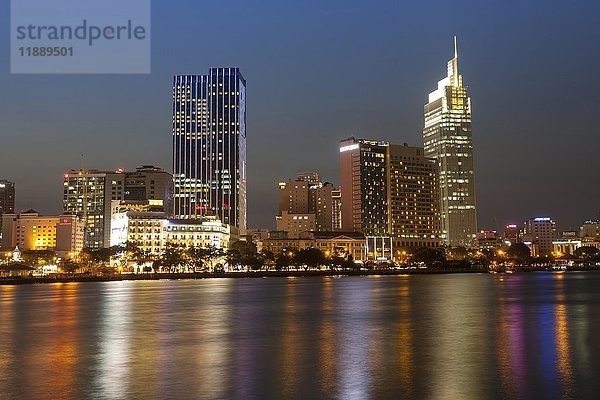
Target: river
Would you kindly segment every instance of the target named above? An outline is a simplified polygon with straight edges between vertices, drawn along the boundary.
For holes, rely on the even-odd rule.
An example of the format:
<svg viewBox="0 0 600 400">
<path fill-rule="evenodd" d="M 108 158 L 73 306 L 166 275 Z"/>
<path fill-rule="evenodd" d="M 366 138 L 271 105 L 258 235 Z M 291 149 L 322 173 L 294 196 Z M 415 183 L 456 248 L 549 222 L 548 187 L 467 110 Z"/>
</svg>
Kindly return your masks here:
<svg viewBox="0 0 600 400">
<path fill-rule="evenodd" d="M 183 280 L 45 284 L 0 287 L 0 399 L 388 399 L 596 398 L 600 390 L 600 272 L 572 273 L 530 273 L 506 275 L 462 274 L 370 277 L 331 277 Z"/>
</svg>

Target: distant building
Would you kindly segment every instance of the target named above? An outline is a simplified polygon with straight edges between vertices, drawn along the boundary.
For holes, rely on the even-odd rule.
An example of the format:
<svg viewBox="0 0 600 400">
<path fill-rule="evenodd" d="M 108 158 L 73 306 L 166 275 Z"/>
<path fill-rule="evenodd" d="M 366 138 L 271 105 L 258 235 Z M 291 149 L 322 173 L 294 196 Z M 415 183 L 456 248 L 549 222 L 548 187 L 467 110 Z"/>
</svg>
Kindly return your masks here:
<svg viewBox="0 0 600 400">
<path fill-rule="evenodd" d="M 573 255 L 576 249 L 580 248 L 582 245 L 582 240 L 577 237 L 563 237 L 552 242 L 553 246 L 553 256 L 560 257 L 564 255 Z"/>
<path fill-rule="evenodd" d="M 76 216 L 71 215 L 51 216 L 43 216 L 33 209 L 18 215 L 12 214 L 6 214 L 2 217 L 3 221 L 3 230 L 2 247 L 8 249 L 13 249 L 17 246 L 21 251 L 32 250 L 52 250 L 57 252 L 60 256 L 70 258 L 79 253 L 83 248 L 83 221 Z"/>
<path fill-rule="evenodd" d="M 362 232 L 373 244 L 368 247 L 373 250 L 379 244 L 387 246 L 387 251 L 391 251 L 387 238 L 393 238 L 394 246 L 407 247 L 438 247 L 440 243 L 437 173 L 435 161 L 425 157 L 422 148 L 403 145 L 396 145 L 381 141 L 358 139 L 351 137 L 340 142 L 340 161 L 342 208 L 342 227 L 344 231 Z"/>
<path fill-rule="evenodd" d="M 525 222 L 524 229 L 523 242 L 527 244 L 531 250 L 532 256 L 536 257 L 548 255 L 551 255 L 553 251 L 553 242 L 559 237 L 557 236 L 556 223 L 549 217 L 536 217 Z"/>
<path fill-rule="evenodd" d="M 111 171 L 87 170 L 72 171 L 64 175 L 63 210 L 65 214 L 77 215 L 83 218 L 85 225 L 84 246 L 90 248 L 105 248 L 110 246 L 111 201 L 138 201 L 153 200 L 156 205 L 160 203 L 161 211 L 171 215 L 173 196 L 173 180 L 171 175 L 154 166 L 144 166 L 139 168 L 134 172 L 127 172 L 123 170 Z"/>
<path fill-rule="evenodd" d="M 471 117 L 471 101 L 467 86 L 463 85 L 463 79 L 459 71 L 457 38 L 454 37 L 454 58 L 448 62 L 447 77 L 438 82 L 438 88 L 429 94 L 428 102 L 424 107 L 424 127 L 423 132 L 425 156 L 436 159 L 439 170 L 441 228 L 444 244 L 451 246 L 474 246 L 477 229 L 475 182 Z"/>
<path fill-rule="evenodd" d="M 284 210 L 280 215 L 276 216 L 276 227 L 277 231 L 286 232 L 288 238 L 295 238 L 299 237 L 299 234 L 306 231 L 312 231 L 316 230 L 316 224 L 315 213 L 297 213 L 291 214 Z"/>
<path fill-rule="evenodd" d="M 15 211 L 15 184 L 7 180 L 0 179 L 0 216 L 3 214 L 13 214 Z"/>
<path fill-rule="evenodd" d="M 589 241 L 595 240 L 596 241 L 600 241 L 600 220 L 589 220 L 584 222 L 580 229 L 579 237 L 580 237 Z"/>
<path fill-rule="evenodd" d="M 342 222 L 342 198 L 341 189 L 332 189 L 332 209 L 333 213 L 332 222 L 332 227 L 333 231 L 341 231 L 343 223 Z"/>
<path fill-rule="evenodd" d="M 297 237 L 302 231 L 333 231 L 334 209 L 333 194 L 335 190 L 332 184 L 327 182 L 323 183 L 317 173 L 300 173 L 295 180 L 279 183 L 279 209 L 276 218 L 277 230 L 288 232 L 288 237 Z"/>
<path fill-rule="evenodd" d="M 240 229 L 245 234 L 247 216 L 246 207 L 246 82 L 238 68 L 210 68 L 208 75 L 176 75 L 173 81 L 173 124 L 172 129 L 173 167 L 175 183 L 175 217 L 182 219 L 201 219 L 207 216 L 215 217 L 224 223 Z"/>
<path fill-rule="evenodd" d="M 355 261 L 366 260 L 366 240 L 363 234 L 355 232 L 303 232 L 296 238 L 270 238 L 262 241 L 262 249 L 278 254 L 288 251 L 300 250 L 310 248 L 316 248 L 322 251 L 327 257 L 336 256 L 347 258 L 350 254 Z"/>
<path fill-rule="evenodd" d="M 1 218 L 3 214 L 14 214 L 15 210 L 15 184 L 7 180 L 0 179 L 0 235 L 2 235 L 2 220 Z"/>
<path fill-rule="evenodd" d="M 478 247 L 483 250 L 484 249 L 490 250 L 499 248 L 501 246 L 501 242 L 498 236 L 496 231 L 487 229 L 478 231 L 477 236 Z"/>
<path fill-rule="evenodd" d="M 519 233 L 519 229 L 517 225 L 515 224 L 509 224 L 505 226 L 504 231 L 504 239 L 507 244 L 515 244 L 520 242 Z"/>
</svg>

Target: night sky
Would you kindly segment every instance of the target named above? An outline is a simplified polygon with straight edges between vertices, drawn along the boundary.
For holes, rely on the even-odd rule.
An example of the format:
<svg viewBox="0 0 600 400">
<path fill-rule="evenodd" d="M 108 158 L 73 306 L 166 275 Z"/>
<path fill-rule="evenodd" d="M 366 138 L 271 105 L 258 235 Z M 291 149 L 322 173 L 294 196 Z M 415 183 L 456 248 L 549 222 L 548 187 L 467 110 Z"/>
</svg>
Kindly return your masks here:
<svg viewBox="0 0 600 400">
<path fill-rule="evenodd" d="M 398 1 L 259 1 L 153 1 L 152 50 L 152 75 L 9 75 L 9 0 L 0 0 L 0 160 L 0 176 L 17 182 L 17 209 L 34 208 L 46 214 L 62 212 L 62 173 L 80 166 L 80 153 L 85 153 L 85 168 L 110 169 L 152 164 L 171 170 L 171 86 L 173 74 L 206 74 L 210 66 L 239 66 L 248 82 L 248 175 L 249 227 L 273 227 L 277 204 L 277 182 L 290 178 L 300 171 L 317 171 L 327 180 L 338 183 L 338 141 L 351 135 L 422 146 L 423 106 L 429 93 L 446 74 L 446 64 L 453 54 L 452 35 L 459 35 L 460 69 L 472 97 L 479 226 L 497 228 L 506 223 L 519 223 L 532 216 L 551 215 L 562 230 L 578 227 L 583 220 L 600 216 L 599 116 L 600 112 L 600 1 L 513 0 L 495 1 L 431 1 L 406 3 Z"/>
</svg>

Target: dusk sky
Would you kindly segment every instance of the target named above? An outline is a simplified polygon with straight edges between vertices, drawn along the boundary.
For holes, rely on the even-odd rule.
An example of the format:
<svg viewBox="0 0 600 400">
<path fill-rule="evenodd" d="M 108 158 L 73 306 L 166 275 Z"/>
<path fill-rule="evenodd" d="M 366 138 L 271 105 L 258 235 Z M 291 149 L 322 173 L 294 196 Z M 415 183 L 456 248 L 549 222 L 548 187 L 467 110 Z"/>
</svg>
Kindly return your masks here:
<svg viewBox="0 0 600 400">
<path fill-rule="evenodd" d="M 239 66 L 247 81 L 249 226 L 273 228 L 277 205 L 277 183 L 303 171 L 315 171 L 336 185 L 339 181 L 338 141 L 351 135 L 422 146 L 423 108 L 428 94 L 446 74 L 446 64 L 453 54 L 452 35 L 459 36 L 460 68 L 472 99 L 479 227 L 498 228 L 506 223 L 520 223 L 530 217 L 548 215 L 556 219 L 561 230 L 576 228 L 585 220 L 600 216 L 600 176 L 598 115 L 600 111 L 600 1 L 541 1 L 537 0 L 404 2 L 394 1 L 213 1 L 153 0 L 152 19 L 152 73 L 148 75 L 10 75 L 9 70 L 9 0 L 1 0 L 0 81 L 0 177 L 16 181 L 18 210 L 33 208 L 52 215 L 62 211 L 62 173 L 80 167 L 80 154 L 85 153 L 85 168 L 114 170 L 152 164 L 171 170 L 171 129 L 172 75 L 177 74 L 205 74 L 213 66 Z"/>
</svg>

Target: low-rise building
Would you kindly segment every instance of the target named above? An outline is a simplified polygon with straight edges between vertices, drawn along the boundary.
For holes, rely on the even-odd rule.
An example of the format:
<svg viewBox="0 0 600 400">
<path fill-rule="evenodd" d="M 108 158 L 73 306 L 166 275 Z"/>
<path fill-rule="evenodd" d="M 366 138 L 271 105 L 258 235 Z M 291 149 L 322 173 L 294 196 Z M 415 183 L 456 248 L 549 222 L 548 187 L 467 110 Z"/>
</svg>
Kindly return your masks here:
<svg viewBox="0 0 600 400">
<path fill-rule="evenodd" d="M 135 244 L 141 250 L 157 255 L 162 253 L 168 244 L 175 244 L 187 247 L 197 247 L 204 248 L 213 247 L 224 250 L 228 249 L 230 242 L 236 241 L 239 236 L 236 229 L 215 219 L 206 218 L 201 220 L 179 219 L 166 219 L 166 213 L 146 211 L 122 211 L 113 214 L 111 225 L 111 246 L 122 245 L 128 242 Z"/>
<path fill-rule="evenodd" d="M 43 216 L 33 209 L 18 215 L 14 214 L 6 214 L 2 217 L 3 221 L 3 230 L 2 247 L 6 249 L 12 249 L 16 247 L 23 251 L 30 250 L 52 250 L 57 252 L 60 257 L 73 257 L 83 249 L 84 241 L 84 225 L 81 219 L 73 215 Z"/>
<path fill-rule="evenodd" d="M 365 237 L 362 233 L 354 232 L 328 232 L 308 231 L 302 233 L 296 238 L 270 238 L 262 241 L 262 249 L 278 254 L 284 253 L 288 251 L 300 250 L 310 248 L 316 248 L 320 250 L 328 257 L 337 256 L 345 258 L 350 255 L 357 261 L 366 259 L 366 241 Z"/>
</svg>

